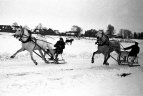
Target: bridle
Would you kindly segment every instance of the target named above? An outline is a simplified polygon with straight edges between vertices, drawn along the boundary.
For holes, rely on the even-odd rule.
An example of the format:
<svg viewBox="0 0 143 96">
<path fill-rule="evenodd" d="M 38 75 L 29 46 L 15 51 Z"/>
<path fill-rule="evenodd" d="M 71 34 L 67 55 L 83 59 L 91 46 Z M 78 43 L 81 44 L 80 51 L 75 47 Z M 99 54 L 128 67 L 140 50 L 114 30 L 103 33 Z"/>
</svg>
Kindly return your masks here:
<svg viewBox="0 0 143 96">
<path fill-rule="evenodd" d="M 99 32 L 102 32 L 101 35 L 101 37 L 97 36 L 100 38 L 101 38 L 103 37 L 103 33 L 102 31 Z"/>
<path fill-rule="evenodd" d="M 24 30 L 25 29 L 21 28 L 21 36 L 20 34 L 19 38 L 20 36 L 19 41 L 23 42 L 22 41 L 22 39 L 25 34 L 24 35 Z"/>
<path fill-rule="evenodd" d="M 99 31 L 101 32 L 100 35 L 101 33 L 101 37 L 97 36 L 97 39 L 98 45 L 103 45 L 105 41 L 104 41 L 101 39 L 106 37 L 104 37 L 105 33 L 104 35 L 103 31 Z M 98 34 L 99 34 L 99 33 L 98 32 Z"/>
<path fill-rule="evenodd" d="M 29 36 L 25 35 L 24 32 L 24 28 L 19 28 L 22 29 L 17 31 L 21 31 L 21 34 L 18 36 L 15 37 L 19 37 L 19 41 L 23 42 L 21 43 L 26 43 L 30 41 L 31 41 L 31 35 Z M 25 41 L 22 40 L 22 38 L 27 38 L 27 40 Z M 29 34 L 30 34 L 30 33 L 29 32 Z"/>
</svg>

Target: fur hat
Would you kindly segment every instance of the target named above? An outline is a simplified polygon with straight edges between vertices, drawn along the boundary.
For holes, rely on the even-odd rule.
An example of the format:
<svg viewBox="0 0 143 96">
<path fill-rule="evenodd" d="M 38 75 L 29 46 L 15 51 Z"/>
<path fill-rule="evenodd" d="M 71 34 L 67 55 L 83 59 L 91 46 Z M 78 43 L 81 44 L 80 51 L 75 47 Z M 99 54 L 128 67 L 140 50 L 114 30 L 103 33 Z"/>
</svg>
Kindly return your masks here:
<svg viewBox="0 0 143 96">
<path fill-rule="evenodd" d="M 135 42 L 135 45 L 138 45 L 138 42 Z"/>
</svg>

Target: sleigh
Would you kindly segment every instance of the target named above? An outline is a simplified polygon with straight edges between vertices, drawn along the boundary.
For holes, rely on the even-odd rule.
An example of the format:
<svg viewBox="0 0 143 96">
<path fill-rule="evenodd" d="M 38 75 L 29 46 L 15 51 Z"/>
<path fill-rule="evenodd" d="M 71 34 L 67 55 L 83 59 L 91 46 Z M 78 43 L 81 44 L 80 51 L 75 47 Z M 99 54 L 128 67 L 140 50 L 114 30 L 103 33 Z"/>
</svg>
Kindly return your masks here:
<svg viewBox="0 0 143 96">
<path fill-rule="evenodd" d="M 126 50 L 122 51 L 121 50 L 120 60 L 120 64 L 123 65 L 136 66 L 140 66 L 138 62 L 138 56 L 127 56 L 129 55 L 129 51 L 124 51 Z"/>
</svg>

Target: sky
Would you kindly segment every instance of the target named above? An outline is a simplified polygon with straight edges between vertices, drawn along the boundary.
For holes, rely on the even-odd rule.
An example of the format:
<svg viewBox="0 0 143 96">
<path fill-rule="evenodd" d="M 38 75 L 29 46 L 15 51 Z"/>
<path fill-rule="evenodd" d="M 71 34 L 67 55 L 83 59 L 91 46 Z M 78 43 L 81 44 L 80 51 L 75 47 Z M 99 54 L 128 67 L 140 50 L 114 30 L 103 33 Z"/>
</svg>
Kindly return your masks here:
<svg viewBox="0 0 143 96">
<path fill-rule="evenodd" d="M 114 27 L 117 32 L 121 29 L 126 29 L 130 30 L 134 32 L 143 32 L 143 9 L 142 11 L 143 4 L 143 0 L 0 0 L 0 25 L 11 25 L 15 22 L 16 22 L 20 25 L 24 26 L 26 25 L 32 29 L 40 23 L 45 27 L 54 29 L 55 30 L 59 30 L 60 32 L 67 31 L 71 30 L 72 26 L 76 25 L 80 26 L 83 30 L 95 29 L 97 30 L 102 29 L 107 30 L 107 26 L 110 24 L 114 26 Z"/>
</svg>

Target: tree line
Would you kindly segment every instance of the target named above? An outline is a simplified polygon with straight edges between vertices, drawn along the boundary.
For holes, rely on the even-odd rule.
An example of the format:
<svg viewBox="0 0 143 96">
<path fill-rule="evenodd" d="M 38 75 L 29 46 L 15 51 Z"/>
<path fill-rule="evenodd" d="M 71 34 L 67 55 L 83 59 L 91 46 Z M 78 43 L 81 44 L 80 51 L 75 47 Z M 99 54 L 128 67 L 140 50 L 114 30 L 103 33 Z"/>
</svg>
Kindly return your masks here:
<svg viewBox="0 0 143 96">
<path fill-rule="evenodd" d="M 72 26 L 70 31 L 63 32 L 59 32 L 59 30 L 53 30 L 52 28 L 42 27 L 44 26 L 40 23 L 33 29 L 31 29 L 27 26 L 23 26 L 25 27 L 30 30 L 32 30 L 30 31 L 34 34 L 47 35 L 54 35 L 67 36 L 84 37 L 96 37 L 96 32 L 97 34 L 98 30 L 94 29 L 85 30 L 84 34 L 83 32 L 82 34 L 83 30 L 81 27 L 80 27 L 76 25 L 74 25 Z M 127 29 L 120 29 L 120 30 L 116 35 L 116 31 L 113 25 L 110 24 L 106 27 L 108 28 L 104 31 L 103 29 L 103 32 L 107 35 L 108 35 L 109 38 L 116 38 L 131 39 L 143 39 L 143 32 L 133 32 Z M 9 32 L 14 33 L 16 28 L 18 28 L 20 25 L 19 26 L 17 22 L 15 22 L 11 25 L 0 25 L 0 32 Z"/>
</svg>

